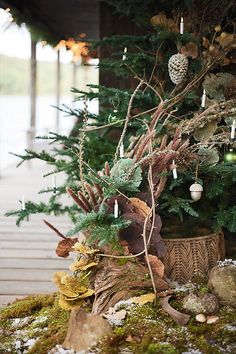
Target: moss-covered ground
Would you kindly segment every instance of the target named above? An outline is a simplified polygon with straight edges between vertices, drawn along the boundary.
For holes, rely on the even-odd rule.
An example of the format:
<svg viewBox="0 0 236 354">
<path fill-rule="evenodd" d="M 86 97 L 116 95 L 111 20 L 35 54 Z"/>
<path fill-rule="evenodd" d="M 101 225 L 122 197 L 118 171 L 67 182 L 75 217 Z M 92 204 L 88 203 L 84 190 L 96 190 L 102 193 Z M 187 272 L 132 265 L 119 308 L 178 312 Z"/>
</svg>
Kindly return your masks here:
<svg viewBox="0 0 236 354">
<path fill-rule="evenodd" d="M 127 316 L 122 326 L 114 327 L 111 335 L 103 339 L 90 353 L 114 354 L 123 353 L 146 354 L 178 354 L 182 353 L 205 354 L 231 354 L 236 353 L 236 310 L 229 307 L 222 307 L 217 315 L 221 318 L 215 324 L 198 323 L 193 314 L 187 326 L 181 326 L 175 323 L 161 308 L 159 302 L 155 308 L 150 302 L 142 306 L 133 305 L 127 309 Z M 46 354 L 52 347 L 63 342 L 66 334 L 69 316 L 69 312 L 62 310 L 58 305 L 57 295 L 34 296 L 28 297 L 13 304 L 0 311 L 0 353 L 6 353 L 17 354 L 21 353 L 38 354 Z M 171 303 L 173 307 L 181 311 L 181 299 L 184 294 L 179 293 Z"/>
</svg>

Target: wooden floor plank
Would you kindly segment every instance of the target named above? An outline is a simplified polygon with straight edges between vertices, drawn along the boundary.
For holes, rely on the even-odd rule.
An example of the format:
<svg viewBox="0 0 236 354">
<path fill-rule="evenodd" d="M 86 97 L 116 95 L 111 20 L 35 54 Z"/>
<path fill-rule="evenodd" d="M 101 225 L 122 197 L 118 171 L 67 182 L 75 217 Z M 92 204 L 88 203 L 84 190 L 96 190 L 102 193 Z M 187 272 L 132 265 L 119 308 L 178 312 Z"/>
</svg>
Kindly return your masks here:
<svg viewBox="0 0 236 354">
<path fill-rule="evenodd" d="M 46 262 L 49 259 L 53 259 L 57 258 L 55 251 L 56 250 L 47 250 L 27 249 L 20 249 L 22 250 L 16 249 L 5 249 L 2 251 L 0 251 L 1 253 L 1 257 L 2 259 L 9 258 L 28 259 L 45 259 Z"/>
<path fill-rule="evenodd" d="M 71 260 L 57 259 L 46 259 L 48 260 L 42 259 L 17 259 L 13 258 L 9 259 L 5 259 L 1 258 L 0 261 L 0 269 L 2 268 L 17 269 L 21 268 L 28 269 L 55 269 L 53 270 L 62 269 L 68 269 L 69 265 L 71 264 Z"/>
<path fill-rule="evenodd" d="M 72 224 L 70 218 L 65 215 L 60 216 L 39 214 L 31 215 L 28 222 L 23 221 L 20 227 L 16 227 L 16 216 L 6 217 L 4 213 L 10 210 L 19 210 L 20 206 L 19 200 L 24 193 L 25 201 L 43 202 L 47 202 L 50 194 L 38 194 L 38 190 L 47 188 L 51 183 L 51 178 L 43 178 L 43 174 L 51 171 L 52 167 L 45 164 L 40 161 L 33 161 L 29 164 L 24 164 L 20 169 L 11 168 L 1 171 L 0 186 L 0 295 L 0 307 L 12 301 L 17 297 L 25 296 L 31 294 L 48 293 L 56 291 L 55 287 L 51 281 L 52 276 L 55 271 L 68 271 L 68 268 L 71 263 L 71 259 L 66 259 L 58 258 L 55 253 L 55 249 L 60 238 L 43 223 L 44 218 L 64 234 L 70 229 Z M 71 198 L 66 196 L 61 199 L 62 204 L 67 205 L 72 204 Z M 65 179 L 62 173 L 57 176 L 58 185 L 63 184 Z"/>
<path fill-rule="evenodd" d="M 42 250 L 51 249 L 55 251 L 55 248 L 57 244 L 57 242 L 53 242 L 49 241 L 48 242 L 36 241 L 30 241 L 30 242 L 25 240 L 19 241 L 10 241 L 12 240 L 6 241 L 1 241 L 0 239 L 0 248 L 1 250 L 6 249 L 13 249 L 22 250 L 20 249 Z"/>
<path fill-rule="evenodd" d="M 0 273 L 0 281 L 8 280 L 15 281 L 51 281 L 54 273 L 58 271 L 63 271 L 66 269 L 24 269 L 18 268 L 20 269 L 2 269 Z"/>
<path fill-rule="evenodd" d="M 34 281 L 0 281 L 0 294 L 3 295 L 23 295 L 28 294 L 51 293 L 55 291 L 56 291 L 56 287 L 52 282 L 48 281 L 32 282 Z"/>
</svg>

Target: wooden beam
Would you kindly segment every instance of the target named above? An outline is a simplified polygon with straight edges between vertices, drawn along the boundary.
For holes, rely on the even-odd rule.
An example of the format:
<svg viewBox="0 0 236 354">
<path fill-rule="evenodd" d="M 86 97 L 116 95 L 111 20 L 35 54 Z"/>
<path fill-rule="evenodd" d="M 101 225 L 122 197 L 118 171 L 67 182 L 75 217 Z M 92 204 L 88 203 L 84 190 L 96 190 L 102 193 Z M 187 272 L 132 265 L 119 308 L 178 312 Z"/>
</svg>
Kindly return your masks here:
<svg viewBox="0 0 236 354">
<path fill-rule="evenodd" d="M 31 59 L 30 63 L 31 71 L 31 75 L 30 96 L 30 128 L 27 133 L 28 137 L 28 142 L 27 144 L 30 149 L 32 146 L 32 142 L 35 136 L 36 116 L 36 103 L 37 87 L 36 89 L 37 81 L 37 69 L 36 52 L 36 48 L 37 42 L 31 37 Z"/>
<path fill-rule="evenodd" d="M 60 105 L 60 90 L 61 74 L 60 57 L 60 48 L 57 52 L 57 62 L 56 79 L 56 107 L 60 108 L 59 107 Z M 60 127 L 60 113 L 59 109 L 56 109 L 56 132 L 59 133 Z"/>
</svg>

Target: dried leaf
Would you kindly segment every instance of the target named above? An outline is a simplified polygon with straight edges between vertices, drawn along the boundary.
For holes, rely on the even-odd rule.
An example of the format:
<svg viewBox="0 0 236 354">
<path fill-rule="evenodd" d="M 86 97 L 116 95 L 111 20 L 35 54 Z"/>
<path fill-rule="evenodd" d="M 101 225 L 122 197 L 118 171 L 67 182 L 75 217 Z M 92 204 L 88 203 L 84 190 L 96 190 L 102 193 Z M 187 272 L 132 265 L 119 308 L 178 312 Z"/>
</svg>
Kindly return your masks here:
<svg viewBox="0 0 236 354">
<path fill-rule="evenodd" d="M 150 263 L 152 270 L 155 276 L 156 275 L 160 277 L 163 278 L 164 274 L 164 269 L 165 269 L 164 265 L 160 259 L 156 256 L 148 254 L 148 259 Z"/>
<path fill-rule="evenodd" d="M 186 57 L 190 57 L 194 59 L 196 59 L 198 56 L 198 46 L 197 44 L 193 42 L 190 42 L 180 48 L 181 55 L 182 54 L 186 56 Z"/>
<path fill-rule="evenodd" d="M 206 124 L 205 125 L 205 126 L 194 131 L 194 135 L 193 133 L 194 138 L 198 141 L 204 141 L 210 138 L 215 132 L 218 126 L 218 124 L 217 120 L 213 120 L 215 121 L 211 121 Z"/>
<path fill-rule="evenodd" d="M 88 263 L 88 260 L 83 260 L 85 259 L 81 260 L 80 260 L 73 263 L 69 266 L 69 268 L 72 272 L 76 271 L 80 270 L 78 271 L 83 271 L 87 270 L 87 269 L 97 265 L 99 263 L 95 262 L 92 262 Z"/>
<path fill-rule="evenodd" d="M 219 36 L 214 40 L 220 44 L 223 49 L 227 47 L 231 44 L 235 42 L 236 40 L 236 35 L 234 34 L 229 33 L 225 32 L 222 32 L 220 36 Z"/>
<path fill-rule="evenodd" d="M 74 308 L 79 307 L 81 307 L 83 305 L 83 301 L 80 299 L 79 299 L 72 301 L 68 301 L 66 297 L 61 294 L 60 293 L 59 300 L 59 306 L 63 309 L 67 311 L 69 311 Z"/>
<path fill-rule="evenodd" d="M 136 213 L 141 215 L 146 218 L 147 216 L 151 216 L 151 209 L 147 204 L 147 203 L 139 199 L 134 197 L 135 198 L 130 198 L 130 200 L 132 204 L 135 208 L 134 210 Z"/>
<path fill-rule="evenodd" d="M 203 37 L 203 47 L 207 49 L 208 49 L 210 45 L 210 41 L 205 37 Z"/>
<path fill-rule="evenodd" d="M 64 258 L 68 257 L 70 252 L 73 251 L 73 247 L 76 243 L 79 240 L 76 238 L 66 238 L 68 239 L 64 239 L 59 242 L 56 249 L 56 253 L 59 257 L 63 257 Z"/>
<path fill-rule="evenodd" d="M 99 252 L 99 250 L 97 249 L 93 249 L 84 244 L 84 243 L 77 242 L 73 245 L 73 249 L 81 254 L 87 255 L 92 254 Z"/>
<path fill-rule="evenodd" d="M 129 300 L 133 303 L 140 305 L 143 305 L 149 302 L 153 302 L 155 299 L 155 294 L 153 293 L 148 293 L 150 294 L 146 294 L 136 297 L 130 298 Z"/>
<path fill-rule="evenodd" d="M 170 31 L 171 32 L 177 32 L 179 31 L 178 27 L 172 19 L 167 18 L 165 14 L 164 13 L 160 13 L 157 15 L 152 17 L 150 21 L 152 25 L 152 26 L 157 27 L 155 26 L 161 27 L 166 30 Z"/>
</svg>

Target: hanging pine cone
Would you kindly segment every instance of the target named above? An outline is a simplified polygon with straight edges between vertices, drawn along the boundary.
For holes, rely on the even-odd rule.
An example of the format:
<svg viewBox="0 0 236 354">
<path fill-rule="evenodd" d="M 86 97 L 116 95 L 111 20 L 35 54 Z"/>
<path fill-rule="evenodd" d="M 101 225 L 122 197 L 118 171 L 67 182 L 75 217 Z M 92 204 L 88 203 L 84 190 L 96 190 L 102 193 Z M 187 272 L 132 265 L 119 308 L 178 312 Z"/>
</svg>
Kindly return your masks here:
<svg viewBox="0 0 236 354">
<path fill-rule="evenodd" d="M 179 54 L 172 55 L 169 60 L 168 65 L 169 74 L 171 81 L 175 84 L 179 84 L 183 82 L 186 76 L 188 68 L 188 60 L 186 56 L 182 54 L 178 53 Z"/>
</svg>

